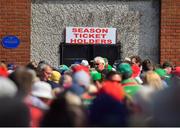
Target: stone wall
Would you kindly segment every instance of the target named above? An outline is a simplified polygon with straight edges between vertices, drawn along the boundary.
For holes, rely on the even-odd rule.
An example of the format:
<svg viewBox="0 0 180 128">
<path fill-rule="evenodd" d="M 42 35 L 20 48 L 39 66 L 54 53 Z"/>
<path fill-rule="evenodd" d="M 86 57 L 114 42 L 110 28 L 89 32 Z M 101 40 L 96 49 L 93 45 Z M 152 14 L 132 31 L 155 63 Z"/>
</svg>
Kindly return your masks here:
<svg viewBox="0 0 180 128">
<path fill-rule="evenodd" d="M 65 38 L 65 26 L 77 26 L 81 27 L 85 26 L 92 27 L 113 27 L 117 28 L 117 42 L 121 42 L 122 48 L 122 57 L 125 57 L 133 55 L 139 55 L 143 58 L 150 58 L 155 62 L 159 62 L 159 4 L 158 0 L 110 0 L 90 0 L 92 1 L 84 0 L 32 0 L 32 20 L 31 25 L 32 29 L 31 36 L 31 60 L 39 61 L 44 60 L 49 61 L 52 65 L 57 66 L 59 63 L 59 46 L 61 42 L 64 42 Z"/>
</svg>

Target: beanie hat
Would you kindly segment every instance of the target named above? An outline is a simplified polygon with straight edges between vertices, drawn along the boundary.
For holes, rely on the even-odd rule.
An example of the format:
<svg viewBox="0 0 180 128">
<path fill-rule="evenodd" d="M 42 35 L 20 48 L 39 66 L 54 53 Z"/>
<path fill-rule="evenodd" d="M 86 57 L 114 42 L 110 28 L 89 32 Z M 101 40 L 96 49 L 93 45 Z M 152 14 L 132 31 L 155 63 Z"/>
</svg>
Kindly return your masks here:
<svg viewBox="0 0 180 128">
<path fill-rule="evenodd" d="M 122 74 L 123 74 L 127 73 L 132 74 L 132 70 L 131 66 L 127 63 L 121 63 L 118 67 L 118 71 Z"/>
<path fill-rule="evenodd" d="M 17 91 L 17 87 L 16 87 L 15 83 L 8 79 L 3 77 L 0 77 L 0 97 L 8 96 L 11 97 L 15 96 Z"/>
<path fill-rule="evenodd" d="M 102 89 L 100 90 L 100 94 L 103 93 L 107 94 L 113 98 L 114 99 L 118 101 L 122 101 L 125 97 L 125 93 L 121 85 L 118 83 L 116 82 L 106 81 L 102 83 Z"/>
<path fill-rule="evenodd" d="M 60 83 L 59 82 L 61 75 L 58 71 L 53 71 L 51 75 L 50 80 L 56 83 Z"/>
<path fill-rule="evenodd" d="M 85 66 L 81 65 L 76 65 L 72 67 L 73 72 L 75 73 L 79 71 L 85 71 L 88 75 L 89 73 L 89 68 Z"/>
<path fill-rule="evenodd" d="M 100 73 L 96 71 L 93 71 L 90 73 L 93 80 L 96 81 L 97 80 L 101 80 L 102 78 L 101 73 Z"/>
<path fill-rule="evenodd" d="M 167 74 L 166 70 L 159 68 L 158 68 L 154 71 L 161 77 L 165 77 Z"/>
<path fill-rule="evenodd" d="M 37 82 L 36 81 L 32 87 L 32 95 L 38 97 L 49 99 L 53 99 L 52 90 L 51 85 L 46 82 L 40 81 Z"/>
<path fill-rule="evenodd" d="M 58 70 L 61 74 L 62 73 L 66 71 L 69 70 L 68 66 L 64 65 L 60 65 L 58 68 Z"/>
</svg>

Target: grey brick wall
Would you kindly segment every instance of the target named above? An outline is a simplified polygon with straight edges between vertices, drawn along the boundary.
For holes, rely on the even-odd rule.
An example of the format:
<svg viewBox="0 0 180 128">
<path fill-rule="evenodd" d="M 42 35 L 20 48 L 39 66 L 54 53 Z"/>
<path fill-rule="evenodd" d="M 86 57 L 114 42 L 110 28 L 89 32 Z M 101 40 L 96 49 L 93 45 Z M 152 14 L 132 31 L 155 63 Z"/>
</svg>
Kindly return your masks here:
<svg viewBox="0 0 180 128">
<path fill-rule="evenodd" d="M 57 66 L 59 63 L 59 46 L 60 42 L 64 42 L 65 38 L 64 31 L 66 26 L 77 26 L 81 27 L 85 26 L 92 27 L 113 27 L 117 28 L 117 42 L 121 42 L 122 46 L 122 57 L 125 57 L 133 55 L 139 55 L 143 58 L 150 58 L 155 62 L 159 62 L 159 5 L 158 0 L 108 0 L 90 0 L 92 1 L 84 0 L 32 0 L 32 20 L 31 24 L 32 28 L 31 37 L 31 59 L 36 61 L 43 60 L 49 61 L 52 65 Z"/>
</svg>

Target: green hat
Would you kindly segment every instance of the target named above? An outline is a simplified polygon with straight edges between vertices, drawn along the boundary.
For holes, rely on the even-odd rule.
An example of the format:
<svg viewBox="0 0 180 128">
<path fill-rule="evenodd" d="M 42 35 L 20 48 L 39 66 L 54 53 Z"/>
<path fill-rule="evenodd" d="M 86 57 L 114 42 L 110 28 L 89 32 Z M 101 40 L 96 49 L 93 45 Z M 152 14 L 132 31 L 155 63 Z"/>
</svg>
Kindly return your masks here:
<svg viewBox="0 0 180 128">
<path fill-rule="evenodd" d="M 107 67 L 108 71 L 112 71 L 112 66 L 111 65 L 107 65 L 109 66 Z"/>
<path fill-rule="evenodd" d="M 69 70 L 68 66 L 64 65 L 59 65 L 58 69 L 60 72 L 61 73 L 65 71 Z"/>
<path fill-rule="evenodd" d="M 126 93 L 130 96 L 132 96 L 138 92 L 138 90 L 142 87 L 140 86 L 124 86 L 123 88 Z"/>
<path fill-rule="evenodd" d="M 100 75 L 102 74 L 96 71 L 93 71 L 89 74 L 91 74 L 91 76 L 94 81 L 99 80 L 101 80 L 102 76 Z"/>
<path fill-rule="evenodd" d="M 117 68 L 118 72 L 120 72 L 122 74 L 127 73 L 132 74 L 132 70 L 131 66 L 127 63 L 122 63 L 118 66 L 118 70 Z"/>
<path fill-rule="evenodd" d="M 164 69 L 158 68 L 154 71 L 161 77 L 165 77 L 167 74 L 167 73 Z"/>
</svg>

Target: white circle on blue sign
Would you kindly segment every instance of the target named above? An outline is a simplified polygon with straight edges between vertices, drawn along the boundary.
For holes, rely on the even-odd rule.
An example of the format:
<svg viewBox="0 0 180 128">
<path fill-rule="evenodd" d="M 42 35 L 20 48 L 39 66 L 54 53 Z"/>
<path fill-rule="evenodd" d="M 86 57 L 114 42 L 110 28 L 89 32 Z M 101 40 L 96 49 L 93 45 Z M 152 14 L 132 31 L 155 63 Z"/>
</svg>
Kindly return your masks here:
<svg viewBox="0 0 180 128">
<path fill-rule="evenodd" d="M 11 35 L 9 36 L 7 36 L 3 37 L 2 42 L 2 46 L 5 48 L 12 48 L 10 49 L 17 48 L 19 46 L 20 42 L 19 38 L 15 36 Z"/>
</svg>

